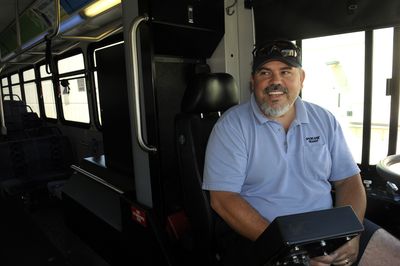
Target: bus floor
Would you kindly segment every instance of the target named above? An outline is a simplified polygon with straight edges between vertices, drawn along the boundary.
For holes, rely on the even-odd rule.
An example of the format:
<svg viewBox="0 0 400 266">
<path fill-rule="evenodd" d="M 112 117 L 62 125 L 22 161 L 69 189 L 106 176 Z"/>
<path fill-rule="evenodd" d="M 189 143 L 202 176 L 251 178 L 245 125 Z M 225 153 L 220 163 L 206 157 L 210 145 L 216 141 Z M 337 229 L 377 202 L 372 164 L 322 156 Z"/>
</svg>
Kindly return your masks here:
<svg viewBox="0 0 400 266">
<path fill-rule="evenodd" d="M 35 199 L 35 203 L 30 202 L 28 205 L 26 198 L 24 203 L 20 199 L 0 197 L 0 210 L 1 214 L 0 225 L 0 234 L 1 238 L 0 253 L 0 265 L 5 266 L 110 266 L 105 261 L 92 250 L 67 228 L 64 222 L 60 199 L 51 198 L 48 194 L 44 193 L 39 200 Z"/>
</svg>

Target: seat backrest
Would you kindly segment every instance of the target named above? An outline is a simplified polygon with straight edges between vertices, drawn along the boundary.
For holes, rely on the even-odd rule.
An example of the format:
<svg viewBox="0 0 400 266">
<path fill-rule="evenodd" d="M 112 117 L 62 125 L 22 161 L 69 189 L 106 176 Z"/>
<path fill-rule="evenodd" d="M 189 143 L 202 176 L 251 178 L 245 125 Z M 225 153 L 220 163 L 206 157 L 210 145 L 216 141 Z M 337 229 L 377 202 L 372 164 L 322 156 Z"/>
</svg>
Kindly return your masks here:
<svg viewBox="0 0 400 266">
<path fill-rule="evenodd" d="M 15 131 L 22 130 L 23 126 L 22 115 L 27 113 L 27 109 L 26 105 L 23 101 L 9 100 L 4 100 L 3 103 L 4 117 L 6 126 L 9 132 L 10 131 Z"/>
<path fill-rule="evenodd" d="M 3 105 L 5 125 L 7 129 L 7 134 L 9 139 L 19 139 L 28 137 L 26 130 L 37 129 L 43 126 L 43 121 L 39 118 L 37 113 L 33 112 L 31 107 L 27 105 L 23 101 L 19 100 L 4 100 Z"/>
<path fill-rule="evenodd" d="M 213 218 L 214 214 L 209 203 L 208 193 L 202 189 L 203 171 L 205 152 L 209 136 L 213 127 L 221 114 L 234 105 L 238 104 L 239 98 L 239 93 L 235 82 L 232 76 L 226 73 L 203 73 L 196 75 L 188 85 L 183 97 L 181 107 L 181 113 L 177 115 L 175 122 L 175 130 L 181 182 L 183 193 L 184 208 L 187 215 L 193 232 L 194 248 L 201 256 L 198 256 L 199 260 L 203 258 L 208 261 L 198 261 L 199 265 L 212 265 L 217 263 L 217 251 L 214 239 L 214 227 Z"/>
</svg>

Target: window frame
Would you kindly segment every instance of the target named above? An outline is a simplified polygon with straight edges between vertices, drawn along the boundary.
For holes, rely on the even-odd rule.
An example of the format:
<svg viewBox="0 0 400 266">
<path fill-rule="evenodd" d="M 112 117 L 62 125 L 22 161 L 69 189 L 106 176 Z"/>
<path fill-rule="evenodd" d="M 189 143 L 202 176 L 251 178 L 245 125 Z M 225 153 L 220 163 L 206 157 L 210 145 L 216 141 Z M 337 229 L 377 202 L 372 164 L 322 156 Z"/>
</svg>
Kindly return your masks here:
<svg viewBox="0 0 400 266">
<path fill-rule="evenodd" d="M 96 87 L 95 77 L 95 73 L 97 69 L 95 62 L 95 58 L 94 54 L 96 50 L 112 45 L 116 45 L 124 41 L 123 34 L 122 33 L 113 35 L 99 42 L 89 44 L 88 49 L 87 48 L 88 54 L 88 64 L 89 76 L 90 84 L 92 84 L 92 93 L 91 97 L 93 104 L 93 111 L 94 123 L 96 127 L 99 131 L 102 131 L 101 114 L 101 110 L 98 109 L 101 108 L 101 104 L 100 100 L 97 96 L 96 92 L 100 89 Z"/>
<path fill-rule="evenodd" d="M 375 29 L 370 29 L 368 30 L 364 30 L 365 38 L 365 47 L 364 76 L 363 123 L 361 162 L 358 164 L 362 172 L 370 173 L 372 169 L 375 174 L 375 164 L 370 164 L 371 135 L 372 117 L 372 113 L 373 71 L 373 34 Z M 391 99 L 389 133 L 388 151 L 386 156 L 392 155 L 400 152 L 400 150 L 396 151 L 397 147 L 398 132 L 399 128 L 400 86 L 400 27 L 394 27 L 393 52 Z M 296 44 L 301 47 L 302 45 L 302 39 L 296 40 Z"/>
<path fill-rule="evenodd" d="M 37 102 L 39 110 L 39 113 L 37 113 L 39 117 L 42 117 L 43 113 L 43 111 L 41 107 L 40 93 L 39 90 L 38 81 L 37 83 L 38 77 L 37 72 L 35 66 L 28 66 L 30 67 L 22 68 L 20 71 L 20 75 L 21 85 L 24 96 L 24 100 L 27 105 L 29 105 L 26 100 L 26 88 L 25 84 L 28 83 L 34 83 L 35 85 L 35 89 L 37 98 Z M 24 77 L 24 72 L 28 71 L 33 69 L 34 79 L 25 80 Z"/>
<path fill-rule="evenodd" d="M 42 77 L 40 69 L 43 65 L 46 70 L 46 62 L 44 61 L 40 61 L 35 67 L 35 71 L 36 75 L 37 85 L 39 96 L 39 103 L 40 109 L 42 113 L 42 117 L 48 122 L 55 124 L 58 120 L 60 115 L 59 114 L 59 109 L 57 101 L 57 91 L 54 85 L 54 72 L 53 74 L 49 74 L 49 76 Z M 52 89 L 55 100 L 56 118 L 48 117 L 46 114 L 46 110 L 44 101 L 43 90 L 42 82 L 44 81 L 48 81 L 49 79 L 52 83 Z"/>
<path fill-rule="evenodd" d="M 10 93 L 10 81 L 9 79 L 10 75 L 3 75 L 5 76 L 1 76 L 0 83 L 1 81 L 1 98 L 0 100 L 3 101 L 4 101 L 3 95 L 4 95 L 3 91 L 5 87 L 6 88 L 9 90 Z M 7 85 L 4 85 L 3 83 L 3 79 L 6 79 L 7 81 Z"/>
<path fill-rule="evenodd" d="M 92 122 L 91 107 L 90 101 L 91 97 L 90 98 L 91 90 L 90 85 L 88 82 L 88 76 L 87 63 L 85 59 L 85 55 L 84 51 L 80 48 L 76 48 L 56 57 L 55 58 L 55 62 L 57 73 L 55 80 L 55 84 L 57 84 L 58 96 L 56 100 L 58 102 L 60 118 L 59 119 L 62 124 L 75 127 L 84 128 L 90 128 Z M 59 86 L 61 80 L 67 79 L 72 76 L 76 76 L 81 74 L 85 81 L 87 104 L 89 120 L 86 124 L 86 122 L 74 121 L 65 119 L 62 98 L 61 93 L 61 89 Z M 59 74 L 58 63 L 60 61 L 67 58 L 72 57 L 79 54 L 83 54 L 82 55 L 84 66 L 84 68 L 79 70 Z"/>
<path fill-rule="evenodd" d="M 13 100 L 20 100 L 24 102 L 25 102 L 25 96 L 21 80 L 21 72 L 17 70 L 18 71 L 12 72 L 8 75 L 8 87 L 10 91 L 11 96 L 10 99 Z M 12 96 L 13 94 L 14 96 L 14 91 L 13 86 L 19 86 L 20 92 L 21 93 L 20 97 L 21 98 Z M 13 84 L 12 78 L 15 74 L 18 78 L 18 82 L 14 83 Z"/>
</svg>

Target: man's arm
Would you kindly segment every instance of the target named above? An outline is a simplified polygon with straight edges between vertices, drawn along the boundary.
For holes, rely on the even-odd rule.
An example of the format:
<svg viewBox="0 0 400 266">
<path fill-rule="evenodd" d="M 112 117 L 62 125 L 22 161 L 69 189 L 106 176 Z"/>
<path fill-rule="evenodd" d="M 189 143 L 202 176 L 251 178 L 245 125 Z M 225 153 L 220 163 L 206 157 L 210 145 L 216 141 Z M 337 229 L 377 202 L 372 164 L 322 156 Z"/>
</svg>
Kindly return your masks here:
<svg viewBox="0 0 400 266">
<path fill-rule="evenodd" d="M 351 205 L 353 209 L 360 221 L 362 222 L 364 218 L 366 207 L 366 197 L 365 190 L 362 183 L 360 174 L 356 174 L 343 180 L 337 181 L 334 182 L 335 192 L 335 207 Z M 359 236 L 353 239 L 338 249 L 332 254 L 329 256 L 324 256 L 313 259 L 310 264 L 313 266 L 322 265 L 327 265 L 331 264 L 336 265 L 347 265 L 352 263 L 357 260 L 359 249 Z"/>
<path fill-rule="evenodd" d="M 267 227 L 270 223 L 264 218 L 245 200 L 237 193 L 221 191 L 210 191 L 211 205 L 212 207 L 230 227 L 238 233 L 247 238 L 253 241 L 255 241 Z"/>
<path fill-rule="evenodd" d="M 362 184 L 361 175 L 357 174 L 342 180 L 334 182 L 335 192 L 335 207 L 350 205 L 361 222 L 363 221 L 366 207 L 366 197 L 365 190 Z M 349 265 L 356 261 L 357 259 L 359 247 L 359 235 L 338 249 L 328 256 L 323 256 L 312 259 L 310 263 L 311 266 L 324 266 L 333 264 L 334 265 Z"/>
<path fill-rule="evenodd" d="M 365 190 L 363 186 L 360 174 L 355 175 L 350 177 L 343 180 L 337 181 L 334 182 L 335 192 L 335 207 L 342 206 L 351 205 L 356 214 L 361 222 L 363 221 L 365 213 L 366 207 L 366 195 Z"/>
</svg>

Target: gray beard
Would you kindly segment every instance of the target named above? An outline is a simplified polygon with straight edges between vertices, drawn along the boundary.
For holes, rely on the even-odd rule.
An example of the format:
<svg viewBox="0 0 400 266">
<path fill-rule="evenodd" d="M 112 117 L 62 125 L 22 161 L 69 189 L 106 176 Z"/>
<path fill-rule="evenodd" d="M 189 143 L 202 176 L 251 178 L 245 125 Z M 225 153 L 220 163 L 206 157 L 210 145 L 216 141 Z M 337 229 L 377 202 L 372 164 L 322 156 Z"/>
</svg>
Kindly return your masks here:
<svg viewBox="0 0 400 266">
<path fill-rule="evenodd" d="M 260 108 L 264 114 L 268 117 L 271 117 L 276 118 L 282 116 L 288 112 L 291 106 L 292 105 L 288 104 L 280 108 L 271 108 L 267 103 L 263 103 L 260 107 Z"/>
</svg>

